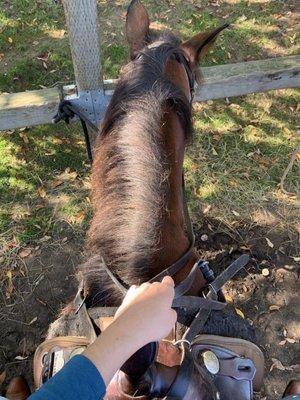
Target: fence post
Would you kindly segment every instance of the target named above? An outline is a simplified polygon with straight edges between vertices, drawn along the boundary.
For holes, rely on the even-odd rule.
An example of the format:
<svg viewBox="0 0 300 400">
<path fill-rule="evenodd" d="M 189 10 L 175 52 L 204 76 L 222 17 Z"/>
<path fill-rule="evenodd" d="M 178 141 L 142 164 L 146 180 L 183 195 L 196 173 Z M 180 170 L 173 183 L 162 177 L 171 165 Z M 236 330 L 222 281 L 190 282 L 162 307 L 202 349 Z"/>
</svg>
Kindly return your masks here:
<svg viewBox="0 0 300 400">
<path fill-rule="evenodd" d="M 76 83 L 78 92 L 97 90 L 104 96 L 103 82 L 101 61 L 100 44 L 100 40 L 98 32 L 97 0 L 64 0 L 63 3 L 68 31 L 74 70 Z M 91 131 L 89 131 L 92 143 L 95 139 L 95 134 Z"/>
</svg>

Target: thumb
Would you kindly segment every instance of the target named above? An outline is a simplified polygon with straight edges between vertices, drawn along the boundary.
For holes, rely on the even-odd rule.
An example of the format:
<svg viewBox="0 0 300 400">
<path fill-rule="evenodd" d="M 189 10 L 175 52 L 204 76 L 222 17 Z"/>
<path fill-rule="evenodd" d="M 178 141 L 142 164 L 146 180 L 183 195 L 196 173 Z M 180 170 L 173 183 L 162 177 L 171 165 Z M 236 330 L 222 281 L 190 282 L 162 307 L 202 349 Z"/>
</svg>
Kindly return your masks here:
<svg viewBox="0 0 300 400">
<path fill-rule="evenodd" d="M 166 284 L 172 287 L 176 286 L 175 285 L 174 281 L 171 276 L 165 276 L 162 281 L 162 283 Z"/>
</svg>

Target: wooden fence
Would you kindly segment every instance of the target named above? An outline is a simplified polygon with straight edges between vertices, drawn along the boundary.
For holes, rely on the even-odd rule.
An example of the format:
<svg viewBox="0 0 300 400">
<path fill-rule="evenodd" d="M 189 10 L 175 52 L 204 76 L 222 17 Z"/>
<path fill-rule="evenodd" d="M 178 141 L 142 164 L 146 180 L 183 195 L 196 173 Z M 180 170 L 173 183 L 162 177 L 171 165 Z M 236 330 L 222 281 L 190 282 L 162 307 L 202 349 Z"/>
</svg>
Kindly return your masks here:
<svg viewBox="0 0 300 400">
<path fill-rule="evenodd" d="M 0 130 L 10 130 L 18 128 L 51 123 L 60 99 L 67 95 L 75 95 L 81 91 L 98 90 L 105 96 L 110 97 L 116 82 L 111 80 L 107 81 L 102 81 L 100 42 L 98 35 L 98 28 L 96 0 L 64 0 L 64 6 L 69 35 L 75 75 L 76 85 L 69 85 L 62 88 L 57 87 L 53 88 L 0 95 Z M 196 88 L 194 101 L 196 102 L 260 92 L 285 88 L 300 87 L 300 56 L 285 57 L 202 68 L 204 80 L 202 85 Z"/>
</svg>

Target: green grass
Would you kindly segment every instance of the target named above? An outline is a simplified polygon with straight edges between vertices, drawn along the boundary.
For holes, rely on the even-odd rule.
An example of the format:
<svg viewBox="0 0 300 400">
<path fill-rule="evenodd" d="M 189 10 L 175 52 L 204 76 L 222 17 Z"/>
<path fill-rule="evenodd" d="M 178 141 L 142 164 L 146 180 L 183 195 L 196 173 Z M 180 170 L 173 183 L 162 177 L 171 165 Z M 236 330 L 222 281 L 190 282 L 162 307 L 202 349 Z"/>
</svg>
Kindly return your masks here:
<svg viewBox="0 0 300 400">
<path fill-rule="evenodd" d="M 296 110 L 300 102 L 300 92 L 292 89 L 210 102 L 195 106 L 195 135 L 186 157 L 185 164 L 190 204 L 196 220 L 200 221 L 203 208 L 210 206 L 209 216 L 235 225 L 236 221 L 253 222 L 253 216 L 259 210 L 271 207 L 280 216 L 278 222 L 289 230 L 296 224 L 293 211 L 296 200 L 278 193 L 278 183 L 296 143 L 295 135 L 299 120 Z M 89 168 L 79 126 L 38 126 L 27 130 L 0 133 L 0 245 L 9 250 L 11 242 L 20 245 L 35 243 L 46 235 L 64 235 L 67 228 L 83 236 L 90 217 L 89 194 Z M 296 54 L 298 37 L 297 26 L 292 21 L 290 12 L 297 1 L 285 2 L 279 0 L 265 1 L 224 1 L 220 7 L 207 0 L 201 2 L 187 1 L 158 2 L 149 0 L 144 2 L 148 7 L 151 18 L 158 27 L 168 27 L 186 39 L 199 32 L 229 21 L 234 25 L 222 34 L 203 65 L 212 65 Z M 12 0 L 3 4 L 0 11 L 0 92 L 13 92 L 52 86 L 59 81 L 68 82 L 73 80 L 72 64 L 62 6 L 50 0 L 35 2 L 28 0 Z M 116 78 L 128 57 L 128 51 L 124 36 L 124 18 L 127 2 L 121 0 L 109 3 L 98 0 L 101 34 L 104 78 Z M 287 176 L 286 188 L 294 193 L 299 189 L 299 161 Z"/>
</svg>

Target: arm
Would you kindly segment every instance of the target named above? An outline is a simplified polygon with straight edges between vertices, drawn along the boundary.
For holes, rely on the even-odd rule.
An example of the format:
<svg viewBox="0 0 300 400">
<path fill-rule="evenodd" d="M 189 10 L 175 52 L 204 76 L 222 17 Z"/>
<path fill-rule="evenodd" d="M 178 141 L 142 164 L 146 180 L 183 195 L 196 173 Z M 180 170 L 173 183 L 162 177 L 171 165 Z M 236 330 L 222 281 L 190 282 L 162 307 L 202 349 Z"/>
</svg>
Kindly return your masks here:
<svg viewBox="0 0 300 400">
<path fill-rule="evenodd" d="M 33 400 L 68 400 L 72 398 L 79 400 L 99 400 L 104 396 L 106 387 L 114 375 L 127 359 L 143 346 L 151 342 L 156 341 L 168 335 L 175 323 L 177 318 L 176 312 L 171 309 L 174 293 L 174 281 L 169 277 L 165 277 L 161 283 L 144 284 L 139 287 L 134 286 L 130 288 L 121 306 L 116 313 L 114 321 L 85 351 L 82 355 L 73 357 L 67 365 L 28 399 Z"/>
</svg>

